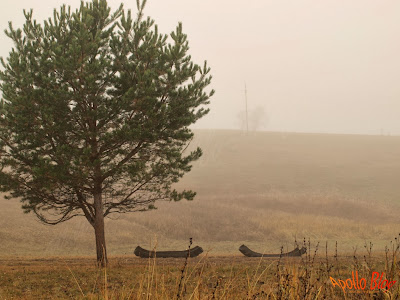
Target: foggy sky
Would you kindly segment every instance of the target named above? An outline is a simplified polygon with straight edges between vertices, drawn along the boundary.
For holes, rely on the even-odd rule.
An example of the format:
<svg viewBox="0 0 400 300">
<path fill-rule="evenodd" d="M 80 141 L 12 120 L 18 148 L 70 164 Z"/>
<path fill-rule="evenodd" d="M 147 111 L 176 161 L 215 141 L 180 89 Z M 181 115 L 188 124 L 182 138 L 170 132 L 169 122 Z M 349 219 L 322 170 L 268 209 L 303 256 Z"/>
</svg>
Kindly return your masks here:
<svg viewBox="0 0 400 300">
<path fill-rule="evenodd" d="M 400 135 L 400 0 L 255 0 L 251 1 L 221 0 L 149 0 L 144 13 L 152 17 L 159 26 L 160 32 L 170 33 L 180 20 L 183 24 L 183 30 L 188 36 L 191 56 L 198 65 L 207 60 L 213 76 L 212 88 L 217 91 L 210 104 L 211 112 L 193 128 L 219 128 L 239 129 L 241 124 L 239 115 L 245 110 L 244 84 L 247 84 L 249 114 L 264 109 L 266 116 L 259 128 L 260 130 L 310 132 L 384 134 Z M 53 8 L 58 8 L 64 3 L 76 9 L 81 1 L 73 0 L 16 0 L 0 2 L 0 29 L 8 28 L 8 21 L 12 21 L 15 28 L 24 24 L 23 9 L 34 8 L 34 18 L 41 22 L 52 15 Z M 1 31 L 0 38 L 0 56 L 7 57 L 13 43 Z M 125 6 L 136 12 L 136 1 L 123 1 Z M 116 10 L 121 0 L 108 0 L 109 4 Z"/>
</svg>

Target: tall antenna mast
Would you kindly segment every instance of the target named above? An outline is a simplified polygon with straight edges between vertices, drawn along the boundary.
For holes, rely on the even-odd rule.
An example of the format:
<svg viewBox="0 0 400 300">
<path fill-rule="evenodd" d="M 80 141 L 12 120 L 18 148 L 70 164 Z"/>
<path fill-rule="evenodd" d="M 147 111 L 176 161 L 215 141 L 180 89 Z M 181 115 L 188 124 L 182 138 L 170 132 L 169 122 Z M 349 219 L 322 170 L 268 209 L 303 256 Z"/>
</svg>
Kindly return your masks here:
<svg viewBox="0 0 400 300">
<path fill-rule="evenodd" d="M 245 102 L 246 110 L 245 108 L 246 118 L 246 133 L 248 133 L 248 112 L 247 97 L 247 90 L 246 81 L 245 84 Z"/>
</svg>

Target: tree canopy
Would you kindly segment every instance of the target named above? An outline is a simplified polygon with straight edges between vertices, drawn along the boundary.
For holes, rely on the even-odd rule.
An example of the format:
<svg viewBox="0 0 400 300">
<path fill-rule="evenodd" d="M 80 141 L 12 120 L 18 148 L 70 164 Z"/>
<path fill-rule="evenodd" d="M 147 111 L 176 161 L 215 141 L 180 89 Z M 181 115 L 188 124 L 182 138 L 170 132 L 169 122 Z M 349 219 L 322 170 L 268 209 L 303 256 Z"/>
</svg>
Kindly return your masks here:
<svg viewBox="0 0 400 300">
<path fill-rule="evenodd" d="M 194 191 L 176 191 L 173 186 L 191 167 L 191 163 L 201 157 L 201 148 L 187 153 L 185 149 L 194 136 L 189 126 L 209 112 L 206 107 L 214 91 L 207 88 L 211 81 L 210 70 L 206 63 L 202 67 L 192 61 L 187 38 L 180 23 L 169 35 L 161 34 L 152 19 L 143 15 L 145 1 L 137 2 L 138 14 L 134 19 L 130 10 L 126 12 L 122 5 L 113 13 L 105 0 L 94 0 L 80 5 L 75 11 L 64 5 L 42 24 L 33 19 L 32 10 L 24 12 L 26 20 L 22 29 L 15 29 L 10 21 L 6 34 L 15 44 L 6 60 L 1 59 L 3 69 L 0 73 L 0 89 L 3 95 L 0 122 L 0 184 L 2 192 L 8 192 L 10 198 L 20 198 L 25 212 L 32 212 L 45 224 L 55 224 L 83 215 L 95 229 L 98 260 L 105 264 L 104 218 L 110 214 L 152 209 L 157 200 L 194 199 Z"/>
</svg>

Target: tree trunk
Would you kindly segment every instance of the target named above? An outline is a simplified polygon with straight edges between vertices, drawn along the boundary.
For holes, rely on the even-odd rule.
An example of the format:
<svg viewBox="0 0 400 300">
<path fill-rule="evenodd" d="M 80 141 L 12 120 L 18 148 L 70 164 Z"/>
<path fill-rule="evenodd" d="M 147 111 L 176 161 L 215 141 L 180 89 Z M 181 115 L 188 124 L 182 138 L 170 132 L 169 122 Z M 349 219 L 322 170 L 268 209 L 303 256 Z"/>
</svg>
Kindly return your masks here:
<svg viewBox="0 0 400 300">
<path fill-rule="evenodd" d="M 101 193 L 94 195 L 95 217 L 94 222 L 94 226 L 96 242 L 97 262 L 98 266 L 106 267 L 108 261 L 107 256 L 105 238 L 104 221 L 103 208 L 102 197 Z"/>
</svg>

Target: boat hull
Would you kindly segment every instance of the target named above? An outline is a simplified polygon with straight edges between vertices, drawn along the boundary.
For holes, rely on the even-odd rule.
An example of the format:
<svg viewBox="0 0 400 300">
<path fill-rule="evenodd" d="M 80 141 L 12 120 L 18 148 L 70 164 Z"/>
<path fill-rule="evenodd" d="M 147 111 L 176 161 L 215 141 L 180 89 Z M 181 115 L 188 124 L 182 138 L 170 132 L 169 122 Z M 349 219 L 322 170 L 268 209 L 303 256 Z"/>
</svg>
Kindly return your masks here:
<svg viewBox="0 0 400 300">
<path fill-rule="evenodd" d="M 162 258 L 185 258 L 189 256 L 190 257 L 195 257 L 199 255 L 204 251 L 201 247 L 197 246 L 189 250 L 179 251 L 150 251 L 140 247 L 141 246 L 137 246 L 134 252 L 135 255 L 140 257 L 143 258 L 155 258 L 153 257 Z"/>
<path fill-rule="evenodd" d="M 244 255 L 248 257 L 299 257 L 303 254 L 306 253 L 306 248 L 304 247 L 303 246 L 300 250 L 298 247 L 292 251 L 286 253 L 276 254 L 264 254 L 253 251 L 246 246 L 244 245 L 243 245 L 239 247 L 239 251 Z"/>
</svg>

